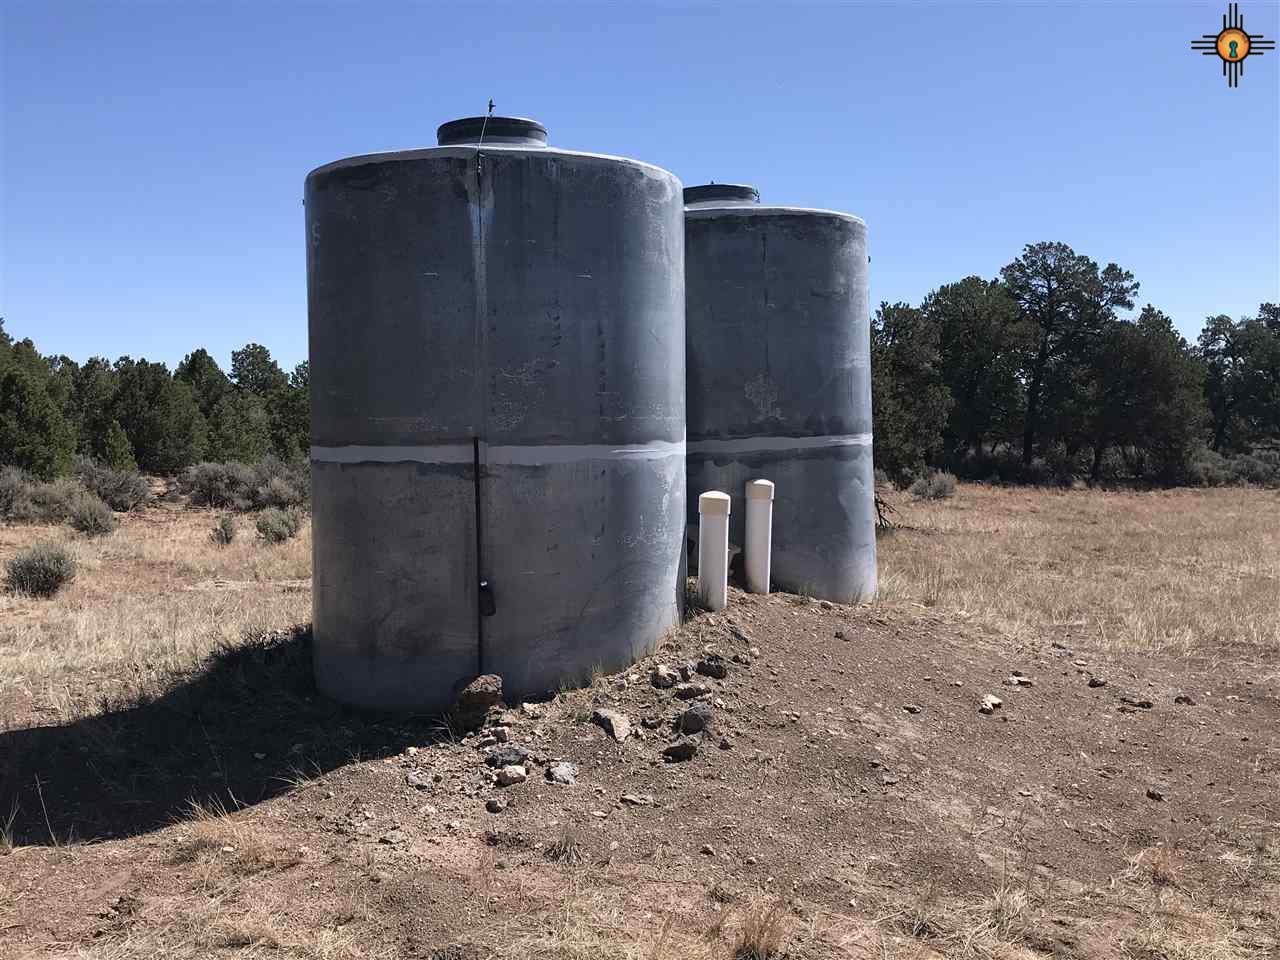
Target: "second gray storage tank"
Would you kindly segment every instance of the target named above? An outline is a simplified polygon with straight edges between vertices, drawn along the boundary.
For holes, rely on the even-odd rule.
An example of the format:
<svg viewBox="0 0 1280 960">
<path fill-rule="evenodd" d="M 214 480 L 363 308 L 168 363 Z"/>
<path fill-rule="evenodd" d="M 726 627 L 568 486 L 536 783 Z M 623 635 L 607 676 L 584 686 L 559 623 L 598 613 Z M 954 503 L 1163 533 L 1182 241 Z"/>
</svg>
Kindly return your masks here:
<svg viewBox="0 0 1280 960">
<path fill-rule="evenodd" d="M 839 602 L 871 599 L 877 587 L 869 345 L 868 261 L 865 223 L 852 215 L 823 210 L 759 205 L 759 193 L 748 185 L 712 184 L 685 189 L 688 489 L 691 523 L 696 523 L 697 495 L 712 489 L 724 490 L 740 502 L 748 479 L 769 479 L 776 484 L 773 527 L 772 579 L 785 589 Z M 742 545 L 744 509 L 731 512 L 730 541 Z"/>
<path fill-rule="evenodd" d="M 321 692 L 366 707 L 436 711 L 448 707 L 459 687 L 478 673 L 500 673 L 508 700 L 539 694 L 642 657 L 678 619 L 685 505 L 684 426 L 683 236 L 681 183 L 667 171 L 631 160 L 548 148 L 545 128 L 533 121 L 492 116 L 443 124 L 436 148 L 354 157 L 315 169 L 305 182 L 312 416 L 315 670 Z"/>
</svg>

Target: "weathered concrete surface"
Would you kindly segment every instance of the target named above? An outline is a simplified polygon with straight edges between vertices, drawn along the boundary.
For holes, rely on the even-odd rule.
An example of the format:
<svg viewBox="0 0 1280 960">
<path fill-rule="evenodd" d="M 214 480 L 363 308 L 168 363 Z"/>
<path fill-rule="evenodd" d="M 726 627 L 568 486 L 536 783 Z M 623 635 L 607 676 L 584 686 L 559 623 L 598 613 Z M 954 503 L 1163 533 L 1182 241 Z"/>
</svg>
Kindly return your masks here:
<svg viewBox="0 0 1280 960">
<path fill-rule="evenodd" d="M 686 265 L 689 504 L 704 490 L 721 489 L 741 500 L 747 480 L 761 478 L 775 482 L 772 579 L 783 587 L 838 601 L 869 599 L 876 592 L 866 228 L 860 219 L 835 212 L 755 205 L 741 200 L 742 187 L 724 186 L 736 193 L 718 204 L 714 191 L 691 187 L 686 215 Z M 731 513 L 730 541 L 742 544 L 745 510 Z"/>
<path fill-rule="evenodd" d="M 508 699 L 531 696 L 642 655 L 678 620 L 685 488 L 684 453 L 683 212 L 679 180 L 665 171 L 633 161 L 546 148 L 537 142 L 537 131 L 509 122 L 500 145 L 457 145 L 342 160 L 312 172 L 306 183 L 315 517 L 315 657 L 321 690 L 346 702 L 399 709 L 444 710 L 461 684 L 479 672 L 500 673 Z M 476 583 L 489 580 L 496 613 L 480 617 Z M 473 453 L 479 440 L 479 539 Z"/>
</svg>

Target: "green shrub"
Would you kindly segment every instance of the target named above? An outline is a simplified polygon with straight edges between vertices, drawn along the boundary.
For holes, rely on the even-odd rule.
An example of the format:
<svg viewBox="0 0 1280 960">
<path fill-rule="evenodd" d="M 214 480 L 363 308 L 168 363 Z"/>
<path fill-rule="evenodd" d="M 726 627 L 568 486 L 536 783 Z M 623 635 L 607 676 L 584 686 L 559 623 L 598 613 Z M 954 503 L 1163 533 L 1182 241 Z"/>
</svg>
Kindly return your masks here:
<svg viewBox="0 0 1280 960">
<path fill-rule="evenodd" d="M 250 493 L 254 485 L 253 469 L 244 464 L 235 462 L 223 463 L 202 462 L 194 465 L 185 471 L 180 480 L 180 487 L 194 505 L 240 510 L 248 510 L 253 506 Z"/>
<path fill-rule="evenodd" d="M 272 507 L 283 508 L 302 505 L 309 499 L 310 487 L 310 476 L 309 463 L 304 461 L 289 463 L 269 455 L 254 467 L 255 485 L 253 497 L 254 505 L 260 508 Z"/>
<path fill-rule="evenodd" d="M 86 490 L 82 490 L 69 506 L 67 520 L 74 529 L 91 537 L 104 536 L 111 533 L 116 529 L 117 521 L 110 507 L 98 497 Z"/>
<path fill-rule="evenodd" d="M 77 482 L 68 478 L 62 478 L 49 482 L 34 481 L 27 485 L 17 487 L 7 518 L 16 522 L 37 523 L 60 523 L 69 519 L 73 506 L 85 493 L 84 488 Z"/>
<path fill-rule="evenodd" d="M 303 515 L 295 508 L 286 509 L 268 508 L 261 513 L 256 522 L 258 534 L 267 544 L 278 544 L 294 537 L 299 531 Z"/>
<path fill-rule="evenodd" d="M 21 505 L 29 503 L 31 490 L 35 483 L 34 479 L 22 469 L 11 466 L 0 467 L 0 519 L 15 519 L 15 513 Z"/>
<path fill-rule="evenodd" d="M 1211 487 L 1247 484 L 1273 488 L 1280 487 L 1280 452 L 1266 449 L 1258 449 L 1251 453 L 1225 457 L 1209 449 L 1203 449 L 1193 455 L 1188 466 L 1188 481 L 1196 486 Z"/>
<path fill-rule="evenodd" d="M 85 488 L 105 502 L 110 508 L 118 512 L 127 512 L 145 504 L 150 496 L 150 489 L 144 478 L 135 471 L 113 469 L 85 457 L 78 457 L 75 466 L 75 474 Z"/>
<path fill-rule="evenodd" d="M 917 499 L 925 499 L 936 500 L 948 498 L 954 495 L 956 488 L 956 479 L 953 474 L 943 471 L 931 470 L 923 477 L 919 478 L 910 485 L 909 492 Z"/>
<path fill-rule="evenodd" d="M 189 497 L 192 504 L 241 511 L 274 507 L 280 509 L 304 505 L 309 498 L 309 466 L 304 463 L 290 464 L 273 457 L 267 457 L 253 467 L 240 463 L 200 463 L 186 470 L 180 481 L 181 488 Z"/>
<path fill-rule="evenodd" d="M 273 476 L 256 491 L 255 500 L 265 507 L 284 508 L 292 507 L 301 505 L 305 500 L 304 494 L 281 476 Z"/>
<path fill-rule="evenodd" d="M 19 554 L 8 562 L 6 572 L 6 584 L 11 591 L 42 598 L 52 597 L 63 585 L 73 580 L 76 574 L 76 565 L 74 560 L 64 548 L 55 544 L 40 543 Z"/>
<path fill-rule="evenodd" d="M 236 530 L 233 519 L 230 515 L 222 515 L 210 532 L 210 541 L 219 546 L 227 546 L 235 539 Z"/>
</svg>

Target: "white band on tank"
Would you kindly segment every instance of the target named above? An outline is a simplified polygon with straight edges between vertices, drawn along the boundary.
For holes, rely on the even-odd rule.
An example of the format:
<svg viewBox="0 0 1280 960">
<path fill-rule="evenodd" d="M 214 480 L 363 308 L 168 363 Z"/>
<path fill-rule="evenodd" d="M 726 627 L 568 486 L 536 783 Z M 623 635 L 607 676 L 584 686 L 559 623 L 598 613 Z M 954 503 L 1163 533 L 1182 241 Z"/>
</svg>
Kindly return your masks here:
<svg viewBox="0 0 1280 960">
<path fill-rule="evenodd" d="M 562 444 L 492 445 L 481 442 L 479 450 L 481 463 L 497 465 L 531 465 L 560 464 L 596 460 L 651 460 L 685 455 L 685 442 L 652 441 L 638 444 Z M 476 456 L 473 444 L 442 443 L 437 444 L 406 446 L 349 445 L 345 446 L 312 446 L 311 462 L 348 464 L 409 462 L 428 464 L 471 464 Z"/>
<path fill-rule="evenodd" d="M 850 446 L 868 446 L 872 444 L 872 432 L 848 435 L 807 437 L 790 437 L 768 436 L 715 440 L 690 441 L 687 445 L 688 453 L 727 454 L 803 450 Z"/>
</svg>

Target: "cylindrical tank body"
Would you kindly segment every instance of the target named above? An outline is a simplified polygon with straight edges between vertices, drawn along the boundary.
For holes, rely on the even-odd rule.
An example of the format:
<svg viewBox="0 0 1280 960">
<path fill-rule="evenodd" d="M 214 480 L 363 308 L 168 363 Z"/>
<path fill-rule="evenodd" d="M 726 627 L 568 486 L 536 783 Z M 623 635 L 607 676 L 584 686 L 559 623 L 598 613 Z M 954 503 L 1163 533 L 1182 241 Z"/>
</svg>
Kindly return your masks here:
<svg viewBox="0 0 1280 960">
<path fill-rule="evenodd" d="M 710 184 L 685 190 L 688 447 L 688 492 L 691 505 L 704 490 L 722 490 L 742 499 L 747 481 L 764 478 L 775 483 L 771 578 L 785 589 L 840 602 L 871 599 L 877 587 L 869 345 L 868 259 L 865 223 L 854 216 L 830 211 L 760 205 L 758 192 L 749 186 Z M 745 509 L 731 512 L 730 542 L 743 545 Z"/>
<path fill-rule="evenodd" d="M 671 173 L 637 161 L 548 148 L 545 128 L 527 119 L 490 117 L 442 125 L 437 148 L 354 157 L 317 168 L 305 182 L 312 416 L 315 671 L 321 692 L 357 706 L 430 712 L 447 708 L 462 685 L 480 673 L 500 674 L 508 700 L 536 695 L 645 655 L 679 618 L 685 514 L 682 185 Z"/>
</svg>

